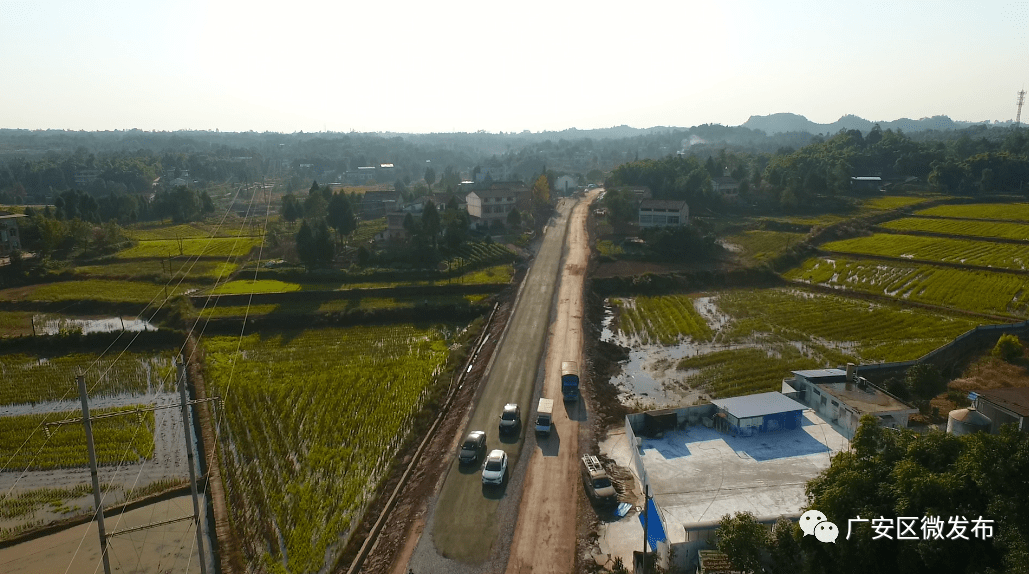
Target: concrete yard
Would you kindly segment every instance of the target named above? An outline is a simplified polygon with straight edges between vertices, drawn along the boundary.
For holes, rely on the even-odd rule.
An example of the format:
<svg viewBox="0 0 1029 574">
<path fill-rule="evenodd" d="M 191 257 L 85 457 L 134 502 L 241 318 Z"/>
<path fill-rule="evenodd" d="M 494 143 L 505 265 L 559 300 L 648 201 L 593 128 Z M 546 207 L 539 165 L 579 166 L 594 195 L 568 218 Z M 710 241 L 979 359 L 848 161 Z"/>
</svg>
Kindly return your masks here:
<svg viewBox="0 0 1029 574">
<path fill-rule="evenodd" d="M 809 409 L 803 413 L 802 427 L 798 429 L 736 437 L 701 426 L 666 432 L 659 438 L 641 438 L 640 455 L 670 544 L 686 542 L 685 526 L 717 522 L 722 516 L 739 511 L 749 511 L 760 519 L 799 515 L 806 502 L 805 484 L 829 466 L 831 455 L 850 448 L 847 439 Z M 631 564 L 631 551 L 642 549 L 642 528 L 635 512 L 624 518 L 601 527 L 599 546 L 611 559 L 620 555 L 626 564 Z M 619 430 L 611 434 L 600 446 L 601 452 L 615 460 L 618 465 L 633 469 L 637 482 L 633 491 L 640 491 L 639 478 L 633 464 L 631 447 L 625 433 Z M 642 506 L 642 495 L 636 506 Z"/>
</svg>

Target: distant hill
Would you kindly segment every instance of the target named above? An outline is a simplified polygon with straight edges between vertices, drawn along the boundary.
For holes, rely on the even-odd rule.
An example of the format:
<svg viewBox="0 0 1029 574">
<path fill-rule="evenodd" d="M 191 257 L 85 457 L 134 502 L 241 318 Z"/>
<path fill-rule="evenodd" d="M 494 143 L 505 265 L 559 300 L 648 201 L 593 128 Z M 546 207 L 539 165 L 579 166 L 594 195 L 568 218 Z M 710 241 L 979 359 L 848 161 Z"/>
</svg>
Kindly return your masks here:
<svg viewBox="0 0 1029 574">
<path fill-rule="evenodd" d="M 906 118 L 890 121 L 873 122 L 854 115 L 845 115 L 835 122 L 827 124 L 817 124 L 800 115 L 791 113 L 779 113 L 763 116 L 751 116 L 741 127 L 764 131 L 769 134 L 792 132 L 805 132 L 813 134 L 834 134 L 843 129 L 855 129 L 865 132 L 870 131 L 877 122 L 882 129 L 902 130 L 906 132 L 914 132 L 930 130 L 946 130 L 959 129 L 984 122 L 955 121 L 946 116 L 936 116 L 914 120 Z"/>
</svg>

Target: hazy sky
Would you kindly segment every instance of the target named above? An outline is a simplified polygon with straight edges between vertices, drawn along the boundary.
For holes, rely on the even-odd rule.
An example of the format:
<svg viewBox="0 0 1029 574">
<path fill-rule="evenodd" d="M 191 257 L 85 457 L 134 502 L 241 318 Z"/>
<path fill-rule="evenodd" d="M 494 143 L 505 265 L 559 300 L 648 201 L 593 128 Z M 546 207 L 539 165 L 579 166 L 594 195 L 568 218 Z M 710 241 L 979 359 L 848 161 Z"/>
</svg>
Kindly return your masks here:
<svg viewBox="0 0 1029 574">
<path fill-rule="evenodd" d="M 1029 81 L 1029 6 L 1024 2 L 958 2 L 952 1 L 826 2 L 639 0 L 624 2 L 564 0 L 372 2 L 139 0 L 0 0 L 0 128 L 130 129 L 218 129 L 230 131 L 377 131 L 416 132 L 558 130 L 572 127 L 738 125 L 750 116 L 789 111 L 826 124 L 849 112 L 874 121 L 945 114 L 956 120 L 1009 120 L 1015 117 L 1017 92 Z"/>
</svg>

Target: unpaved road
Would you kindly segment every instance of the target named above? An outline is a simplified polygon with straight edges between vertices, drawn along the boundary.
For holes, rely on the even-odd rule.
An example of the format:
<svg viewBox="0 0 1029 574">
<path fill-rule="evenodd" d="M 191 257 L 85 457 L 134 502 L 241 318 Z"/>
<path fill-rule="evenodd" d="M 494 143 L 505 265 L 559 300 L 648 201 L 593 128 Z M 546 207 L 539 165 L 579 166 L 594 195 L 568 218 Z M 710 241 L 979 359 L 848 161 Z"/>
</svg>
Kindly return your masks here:
<svg viewBox="0 0 1029 574">
<path fill-rule="evenodd" d="M 507 574 L 538 573 L 568 573 L 573 571 L 576 545 L 577 488 L 580 481 L 577 467 L 579 424 L 586 422 L 586 409 L 581 399 L 577 402 L 555 401 L 555 432 L 548 438 L 540 438 L 540 448 L 533 451 L 525 477 L 523 493 L 507 568 Z M 583 337 L 582 333 L 583 303 L 583 282 L 589 256 L 589 250 L 586 221 L 591 202 L 600 193 L 596 190 L 577 203 L 570 216 L 565 258 L 561 276 L 555 319 L 551 325 L 545 363 L 543 397 L 561 397 L 560 365 L 562 361 L 574 361 L 582 366 Z"/>
</svg>

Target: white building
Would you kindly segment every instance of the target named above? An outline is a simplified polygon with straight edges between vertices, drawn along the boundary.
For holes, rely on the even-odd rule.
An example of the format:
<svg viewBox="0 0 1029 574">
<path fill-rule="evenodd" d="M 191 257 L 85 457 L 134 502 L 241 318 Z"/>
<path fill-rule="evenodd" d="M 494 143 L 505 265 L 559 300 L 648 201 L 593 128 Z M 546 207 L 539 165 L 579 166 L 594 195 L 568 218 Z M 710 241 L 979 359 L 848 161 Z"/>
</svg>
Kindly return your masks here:
<svg viewBox="0 0 1029 574">
<path fill-rule="evenodd" d="M 671 226 L 683 226 L 689 224 L 689 209 L 686 201 L 672 200 L 656 200 L 649 199 L 641 201 L 639 209 L 639 228 Z"/>
<path fill-rule="evenodd" d="M 553 185 L 553 189 L 560 194 L 568 195 L 575 191 L 577 184 L 576 179 L 571 176 L 565 175 L 557 178 Z"/>
</svg>

